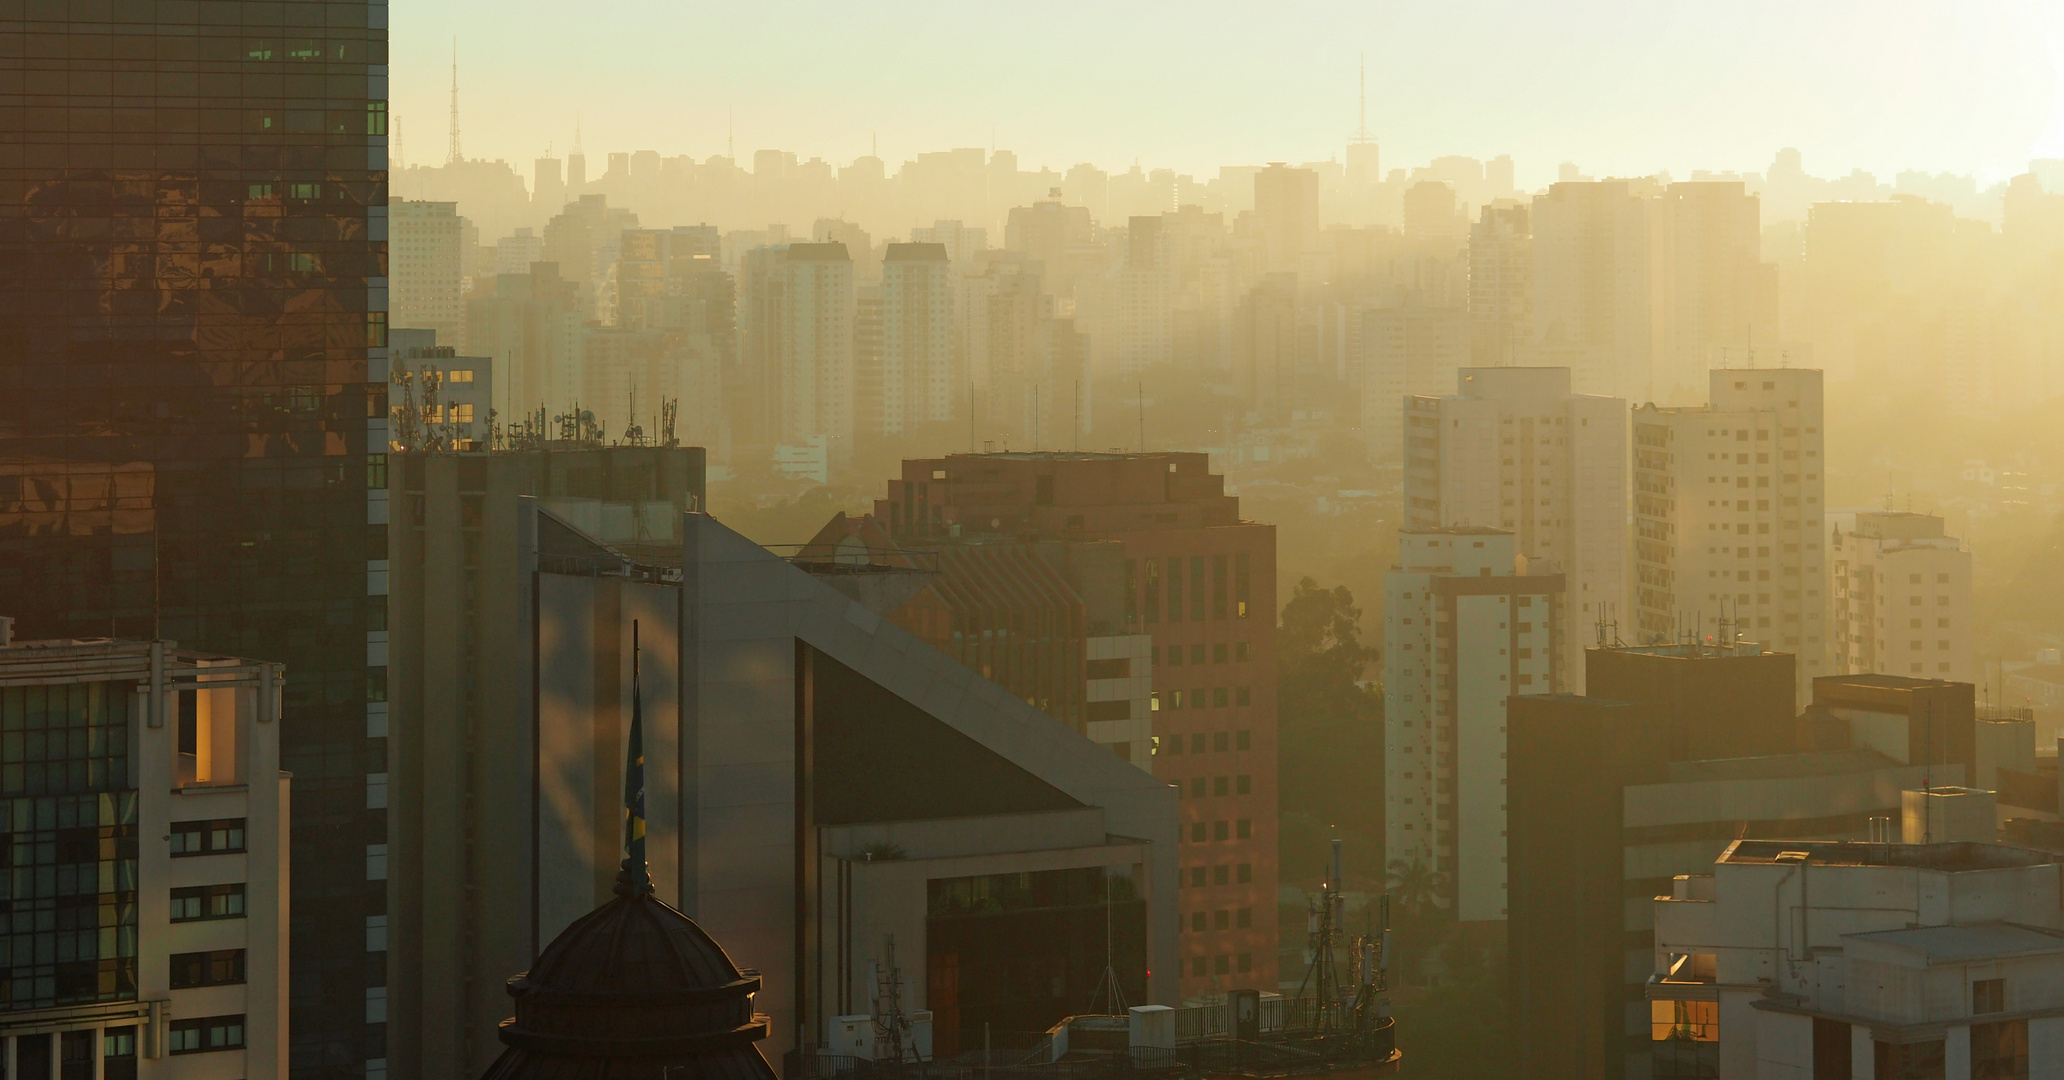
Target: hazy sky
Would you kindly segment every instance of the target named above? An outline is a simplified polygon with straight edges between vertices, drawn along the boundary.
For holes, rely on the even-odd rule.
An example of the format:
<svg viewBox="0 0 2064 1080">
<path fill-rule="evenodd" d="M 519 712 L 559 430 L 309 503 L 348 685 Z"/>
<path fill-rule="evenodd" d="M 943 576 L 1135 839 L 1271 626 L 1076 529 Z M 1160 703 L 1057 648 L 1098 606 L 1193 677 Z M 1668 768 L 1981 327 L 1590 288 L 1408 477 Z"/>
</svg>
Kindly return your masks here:
<svg viewBox="0 0 2064 1080">
<path fill-rule="evenodd" d="M 725 152 L 727 111 L 734 115 L 738 156 L 773 147 L 842 164 L 867 152 L 873 133 L 890 168 L 919 151 L 990 144 L 1017 152 L 1023 165 L 1171 166 L 1207 179 L 1222 164 L 1333 158 L 1355 126 L 1357 56 L 1367 53 L 1369 125 L 1382 143 L 1385 169 L 1446 154 L 1513 155 L 1523 187 L 1546 183 L 1565 159 L 1594 175 L 1764 169 L 1779 146 L 1801 147 L 1809 173 L 1833 176 L 1861 166 L 1886 179 L 1903 167 L 1977 174 L 1988 182 L 2022 171 L 2031 156 L 2064 156 L 2064 6 L 2016 0 L 1812 0 L 1651 3 L 1599 0 L 1383 0 L 1363 3 L 957 2 L 766 2 L 713 4 L 659 0 L 395 0 L 391 5 L 393 100 L 413 163 L 445 158 L 452 40 L 458 39 L 465 153 L 520 162 L 569 146 L 578 112 L 591 161 L 614 149 L 705 156 Z"/>
</svg>

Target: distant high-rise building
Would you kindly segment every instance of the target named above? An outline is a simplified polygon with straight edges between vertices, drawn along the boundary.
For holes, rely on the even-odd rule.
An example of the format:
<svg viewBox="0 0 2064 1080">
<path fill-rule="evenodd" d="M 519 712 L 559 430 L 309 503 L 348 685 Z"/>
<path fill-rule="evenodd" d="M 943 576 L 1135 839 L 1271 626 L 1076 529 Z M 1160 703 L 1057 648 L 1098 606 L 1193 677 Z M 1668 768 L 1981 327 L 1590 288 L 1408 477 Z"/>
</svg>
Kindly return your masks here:
<svg viewBox="0 0 2064 1080">
<path fill-rule="evenodd" d="M 891 243 L 886 247 L 881 288 L 882 405 L 878 419 L 864 420 L 865 426 L 890 437 L 912 434 L 919 426 L 952 420 L 960 397 L 953 350 L 954 294 L 951 267 L 945 245 L 937 243 Z"/>
<path fill-rule="evenodd" d="M 1826 520 L 1822 377 L 1817 369 L 1721 369 L 1710 372 L 1710 404 L 1697 408 L 1644 405 L 1634 410 L 1633 437 L 1635 640 L 1639 643 L 1669 643 L 1686 630 L 1703 636 L 1706 627 L 1724 617 L 1732 634 L 1798 656 L 1798 701 L 1806 701 L 1814 678 L 1831 672 L 1827 555 L 1830 527 Z"/>
<path fill-rule="evenodd" d="M 1533 334 L 1533 258 L 1529 208 L 1525 204 L 1501 201 L 1483 207 L 1478 220 L 1469 230 L 1469 345 L 1471 360 L 1476 366 L 1505 366 L 1525 362 Z"/>
<path fill-rule="evenodd" d="M 1671 183 L 1655 201 L 1654 253 L 1657 287 L 1654 311 L 1655 335 L 1654 400 L 1672 404 L 1697 402 L 1710 368 L 1736 365 L 1757 366 L 1752 351 L 1760 340 L 1767 361 L 1778 353 L 1776 266 L 1761 260 L 1761 218 L 1758 197 L 1746 193 L 1741 181 Z"/>
<path fill-rule="evenodd" d="M 1044 287 L 1053 295 L 1067 296 L 1072 294 L 1078 252 L 1095 243 L 1095 227 L 1088 207 L 1068 206 L 1057 200 L 1047 200 L 1011 209 L 1007 218 L 1005 247 L 1010 250 L 1023 253 L 1042 266 Z"/>
<path fill-rule="evenodd" d="M 949 261 L 961 272 L 972 262 L 976 254 L 988 248 L 987 229 L 969 227 L 957 220 L 938 220 L 929 228 L 919 227 L 911 229 L 911 243 L 938 243 L 945 247 Z"/>
<path fill-rule="evenodd" d="M 775 445 L 803 445 L 820 436 L 835 455 L 849 453 L 854 421 L 854 348 L 855 288 L 852 262 L 843 243 L 795 244 L 754 250 L 747 258 L 742 289 L 742 365 L 760 378 L 755 394 L 763 405 L 749 444 L 770 451 Z"/>
<path fill-rule="evenodd" d="M 1168 243 L 1161 216 L 1136 216 L 1129 219 L 1124 259 L 1117 270 L 1115 310 L 1111 321 L 1115 339 L 1109 372 L 1131 378 L 1147 368 L 1168 364 L 1172 359 L 1172 280 Z"/>
<path fill-rule="evenodd" d="M 1361 330 L 1359 337 L 1363 433 L 1371 454 L 1385 461 L 1401 453 L 1405 401 L 1412 395 L 1442 396 L 1454 389 L 1459 371 L 1471 364 L 1471 313 L 1460 308 L 1423 306 L 1408 300 L 1404 306 L 1368 309 L 1360 312 Z"/>
<path fill-rule="evenodd" d="M 1239 302 L 1232 317 L 1231 347 L 1234 388 L 1244 410 L 1270 419 L 1290 409 L 1298 399 L 1298 365 L 1297 276 L 1291 272 L 1266 274 Z"/>
<path fill-rule="evenodd" d="M 1275 162 L 1254 173 L 1254 214 L 1262 232 L 1266 268 L 1273 271 L 1293 272 L 1299 269 L 1300 256 L 1316 246 L 1319 232 L 1319 177 L 1316 171 Z"/>
<path fill-rule="evenodd" d="M 1462 368 L 1453 394 L 1404 399 L 1405 527 L 1482 526 L 1512 531 L 1516 552 L 1567 579 L 1568 631 L 1560 637 L 1562 670 L 1571 687 L 1583 687 L 1582 650 L 1598 622 L 1627 618 L 1627 405 L 1620 399 L 1572 393 L 1566 368 Z"/>
<path fill-rule="evenodd" d="M 561 159 L 547 155 L 534 160 L 532 200 L 534 210 L 548 217 L 559 212 L 567 200 L 567 188 L 563 172 L 564 163 Z"/>
<path fill-rule="evenodd" d="M 1648 201 L 1626 181 L 1558 182 L 1532 204 L 1534 362 L 1570 367 L 1577 392 L 1624 398 L 1637 403 L 1651 400 L 1653 382 L 1651 212 Z"/>
<path fill-rule="evenodd" d="M 392 326 L 435 330 L 450 342 L 460 341 L 465 327 L 462 300 L 462 229 L 455 202 L 391 201 L 388 239 L 390 320 Z"/>
<path fill-rule="evenodd" d="M 494 265 L 492 271 L 495 275 L 529 273 L 531 264 L 542 259 L 543 239 L 527 227 L 518 227 L 512 236 L 500 238 L 496 243 Z"/>
<path fill-rule="evenodd" d="M 527 421 L 539 429 L 553 416 L 567 412 L 578 402 L 582 383 L 580 371 L 580 333 L 587 317 L 575 283 L 561 277 L 556 263 L 534 261 L 523 273 L 499 274 L 484 288 L 477 288 L 467 303 L 469 349 L 494 361 L 500 397 L 497 404 L 511 430 Z"/>
<path fill-rule="evenodd" d="M 1935 515 L 1886 511 L 1863 511 L 1836 515 L 1832 549 L 1833 663 L 1836 674 L 1882 673 L 1971 683 L 1974 654 L 1972 594 L 1972 555 L 1958 539 L 1946 536 L 1943 519 Z"/>
<path fill-rule="evenodd" d="M 591 194 L 569 203 L 544 226 L 542 259 L 557 264 L 560 277 L 575 284 L 586 318 L 599 318 L 605 308 L 614 311 L 616 296 L 608 281 L 623 230 L 638 228 L 638 219 L 629 209 L 608 206 L 606 195 Z"/>
<path fill-rule="evenodd" d="M 1462 921 L 1500 920 L 1506 915 L 1506 704 L 1512 695 L 1561 692 L 1564 578 L 1558 574 L 1515 573 L 1514 534 L 1494 527 L 1405 528 L 1399 532 L 1399 563 L 1386 575 L 1384 613 L 1385 821 L 1387 858 L 1439 874 L 1446 884 L 1437 902 Z"/>
<path fill-rule="evenodd" d="M 1423 180 L 1406 189 L 1403 196 L 1403 210 L 1406 236 L 1415 240 L 1443 246 L 1452 244 L 1458 246 L 1468 234 L 1469 224 L 1462 208 L 1458 206 L 1455 188 L 1447 183 L 1434 180 Z"/>
</svg>

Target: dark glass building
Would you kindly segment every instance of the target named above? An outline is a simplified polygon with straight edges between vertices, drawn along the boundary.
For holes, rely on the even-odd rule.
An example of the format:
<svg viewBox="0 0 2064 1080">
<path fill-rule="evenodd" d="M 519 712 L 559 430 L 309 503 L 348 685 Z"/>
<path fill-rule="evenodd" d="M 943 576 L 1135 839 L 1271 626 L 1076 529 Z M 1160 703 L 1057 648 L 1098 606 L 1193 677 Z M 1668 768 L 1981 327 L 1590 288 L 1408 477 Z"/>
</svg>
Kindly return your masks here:
<svg viewBox="0 0 2064 1080">
<path fill-rule="evenodd" d="M 384 1072 L 384 953 L 370 950 L 383 907 L 384 825 L 384 384 L 386 144 L 386 6 L 374 0 L 0 0 L 0 613 L 17 617 L 19 637 L 171 638 L 195 648 L 284 662 L 288 672 L 282 767 L 293 772 L 291 1058 L 295 1077 L 360 1077 Z"/>
</svg>

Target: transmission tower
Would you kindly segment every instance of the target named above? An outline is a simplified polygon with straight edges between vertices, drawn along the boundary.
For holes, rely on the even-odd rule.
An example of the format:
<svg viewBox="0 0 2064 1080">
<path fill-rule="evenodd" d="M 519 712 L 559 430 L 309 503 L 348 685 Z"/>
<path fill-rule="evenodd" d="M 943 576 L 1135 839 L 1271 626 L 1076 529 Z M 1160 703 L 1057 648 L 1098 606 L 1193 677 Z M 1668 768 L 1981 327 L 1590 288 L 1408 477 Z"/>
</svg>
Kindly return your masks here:
<svg viewBox="0 0 2064 1080">
<path fill-rule="evenodd" d="M 459 100 L 457 66 L 456 40 L 454 37 L 453 45 L 452 76 L 449 132 L 448 165 L 456 164 L 464 160 L 461 145 L 459 114 Z"/>
</svg>

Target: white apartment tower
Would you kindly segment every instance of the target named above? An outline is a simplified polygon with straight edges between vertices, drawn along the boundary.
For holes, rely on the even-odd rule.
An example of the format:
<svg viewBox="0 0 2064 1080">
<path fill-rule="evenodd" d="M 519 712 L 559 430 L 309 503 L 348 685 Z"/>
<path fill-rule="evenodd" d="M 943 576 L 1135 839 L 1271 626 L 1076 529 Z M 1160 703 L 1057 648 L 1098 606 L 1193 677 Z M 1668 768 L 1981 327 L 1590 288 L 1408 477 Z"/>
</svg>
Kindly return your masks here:
<svg viewBox="0 0 2064 1080">
<path fill-rule="evenodd" d="M 285 671 L 277 665 L 180 650 L 170 641 L 63 640 L 10 643 L 0 618 L 0 707 L 9 740 L 0 811 L 11 860 L 8 1000 L 0 1010 L 0 1059 L 12 1077 L 46 1080 L 284 1080 L 287 1075 L 289 777 L 277 768 Z M 385 951 L 383 917 L 367 924 L 367 951 Z"/>
<path fill-rule="evenodd" d="M 1571 374 L 1566 368 L 1461 368 L 1455 393 L 1439 397 L 1417 396 L 1404 399 L 1405 527 L 1478 526 L 1512 531 L 1517 550 L 1537 573 L 1561 573 L 1566 580 L 1570 631 L 1561 638 L 1561 669 L 1575 692 L 1583 690 L 1583 646 L 1595 636 L 1589 628 L 1602 621 L 1628 622 L 1627 405 L 1621 399 L 1571 393 Z"/>
<path fill-rule="evenodd" d="M 1762 262 L 1760 203 L 1739 181 L 1674 182 L 1654 201 L 1655 347 L 1652 400 L 1673 404 L 1696 403 L 1710 369 L 1734 362 L 1753 364 L 1753 351 L 1760 340 L 1769 356 L 1778 352 L 1776 265 Z"/>
<path fill-rule="evenodd" d="M 461 343 L 465 324 L 462 269 L 463 221 L 456 213 L 456 203 L 394 200 L 389 205 L 389 326 L 436 330 L 443 341 Z"/>
<path fill-rule="evenodd" d="M 1695 409 L 1644 405 L 1633 412 L 1635 642 L 1669 643 L 1725 616 L 1742 638 L 1797 655 L 1798 700 L 1810 701 L 1813 677 L 1831 674 L 1829 614 L 1822 373 L 1812 369 L 1727 369 L 1710 371 L 1710 404 Z"/>
<path fill-rule="evenodd" d="M 909 435 L 917 425 L 952 420 L 960 393 L 955 368 L 954 330 L 955 288 L 947 249 L 943 243 L 889 243 L 886 248 L 881 289 L 881 414 L 878 423 L 867 417 L 867 428 L 892 436 Z"/>
<path fill-rule="evenodd" d="M 1832 575 L 1834 673 L 1843 674 L 1880 673 L 1963 682 L 1973 682 L 1971 555 L 1958 539 L 1946 536 L 1943 518 L 1918 512 L 1862 511 L 1838 516 L 1833 530 Z"/>
<path fill-rule="evenodd" d="M 1387 848 L 1389 860 L 1421 864 L 1447 882 L 1440 902 L 1462 920 L 1500 920 L 1506 915 L 1506 701 L 1511 695 L 1562 692 L 1563 576 L 1516 572 L 1515 535 L 1492 527 L 1403 528 L 1399 535 L 1399 564 L 1386 576 L 1384 642 Z"/>
<path fill-rule="evenodd" d="M 836 455 L 849 451 L 854 421 L 854 331 L 855 299 L 853 266 L 844 243 L 788 244 L 778 263 L 778 343 L 776 353 L 780 394 L 779 434 L 782 445 L 805 445 L 820 437 Z"/>
</svg>

